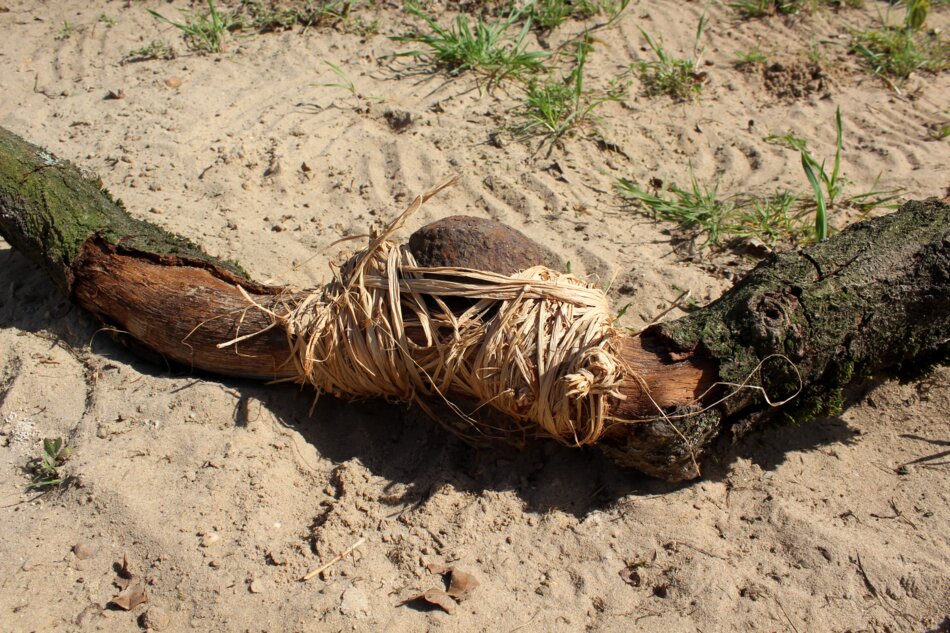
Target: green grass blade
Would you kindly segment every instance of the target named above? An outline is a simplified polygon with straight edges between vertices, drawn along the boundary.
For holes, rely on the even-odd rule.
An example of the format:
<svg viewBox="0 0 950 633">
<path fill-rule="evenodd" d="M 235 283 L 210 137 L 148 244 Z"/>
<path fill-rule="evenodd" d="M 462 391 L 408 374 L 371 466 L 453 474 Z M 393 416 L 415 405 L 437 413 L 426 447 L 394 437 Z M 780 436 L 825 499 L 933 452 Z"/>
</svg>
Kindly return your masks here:
<svg viewBox="0 0 950 633">
<path fill-rule="evenodd" d="M 824 241 L 827 237 L 828 228 L 827 215 L 824 196 L 820 182 L 813 169 L 811 162 L 805 153 L 802 153 L 801 160 L 803 168 L 814 193 L 816 205 L 815 230 L 815 237 L 817 241 Z"/>
<path fill-rule="evenodd" d="M 843 136 L 841 112 L 840 105 L 836 109 L 836 150 L 833 169 L 829 186 L 829 192 L 830 202 L 833 204 L 839 188 L 838 180 L 840 172 L 840 168 L 843 145 Z"/>
<path fill-rule="evenodd" d="M 181 30 L 187 34 L 190 30 L 188 26 L 182 23 L 174 21 L 155 11 L 151 9 L 147 9 L 147 12 L 157 19 L 175 27 Z"/>
</svg>

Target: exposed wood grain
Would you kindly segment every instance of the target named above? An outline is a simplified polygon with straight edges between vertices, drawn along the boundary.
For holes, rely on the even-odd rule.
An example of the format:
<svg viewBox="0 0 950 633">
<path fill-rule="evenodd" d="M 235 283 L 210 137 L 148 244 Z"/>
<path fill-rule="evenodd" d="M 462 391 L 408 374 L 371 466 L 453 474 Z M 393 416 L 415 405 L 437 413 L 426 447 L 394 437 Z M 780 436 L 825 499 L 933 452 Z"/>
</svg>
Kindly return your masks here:
<svg viewBox="0 0 950 633">
<path fill-rule="evenodd" d="M 91 239 L 85 246 L 74 268 L 73 298 L 81 306 L 167 360 L 186 367 L 222 375 L 269 380 L 295 376 L 295 367 L 288 361 L 290 349 L 283 328 L 273 327 L 271 316 L 250 304 L 241 292 L 236 277 L 228 278 L 215 268 L 190 264 L 184 261 L 156 260 L 135 252 L 123 252 L 102 239 Z M 249 283 L 240 285 L 260 304 L 271 307 L 286 291 L 280 288 L 269 288 Z M 255 332 L 259 334 L 230 347 L 219 348 L 218 344 Z"/>
</svg>

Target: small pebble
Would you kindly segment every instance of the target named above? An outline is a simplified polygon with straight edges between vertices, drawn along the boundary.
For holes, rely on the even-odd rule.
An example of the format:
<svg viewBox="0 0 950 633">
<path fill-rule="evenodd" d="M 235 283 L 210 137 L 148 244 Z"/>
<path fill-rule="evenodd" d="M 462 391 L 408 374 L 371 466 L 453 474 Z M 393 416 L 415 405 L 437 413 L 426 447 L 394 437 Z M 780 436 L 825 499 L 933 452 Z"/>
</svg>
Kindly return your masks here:
<svg viewBox="0 0 950 633">
<path fill-rule="evenodd" d="M 82 542 L 74 545 L 72 550 L 77 559 L 84 560 L 94 557 L 96 554 L 98 549 L 94 543 Z"/>
<path fill-rule="evenodd" d="M 158 607 L 152 606 L 142 615 L 142 625 L 146 630 L 155 631 L 162 631 L 168 628 L 170 621 L 170 616 L 165 610 Z"/>
<path fill-rule="evenodd" d="M 288 561 L 287 557 L 284 554 L 271 550 L 267 552 L 266 557 L 269 563 L 276 566 L 282 566 L 287 565 Z"/>
</svg>

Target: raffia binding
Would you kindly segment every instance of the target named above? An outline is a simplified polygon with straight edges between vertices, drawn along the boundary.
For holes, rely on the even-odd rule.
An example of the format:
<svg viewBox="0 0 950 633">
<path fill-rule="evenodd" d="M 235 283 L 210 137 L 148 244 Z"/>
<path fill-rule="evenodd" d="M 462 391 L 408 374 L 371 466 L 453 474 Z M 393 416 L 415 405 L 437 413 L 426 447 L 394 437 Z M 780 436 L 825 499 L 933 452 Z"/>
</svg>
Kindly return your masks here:
<svg viewBox="0 0 950 633">
<path fill-rule="evenodd" d="M 433 399 L 442 399 L 470 424 L 472 434 L 492 434 L 452 403 L 459 396 L 489 405 L 513 418 L 514 426 L 503 431 L 552 437 L 568 445 L 594 444 L 603 434 L 611 400 L 623 399 L 619 389 L 625 373 L 619 354 L 619 340 L 604 292 L 572 276 L 540 266 L 509 276 L 458 267 L 421 268 L 408 250 L 389 239 L 430 197 L 455 183 L 454 178 L 416 198 L 409 208 L 336 271 L 332 282 L 297 301 L 284 315 L 274 314 L 287 331 L 301 382 L 312 384 L 318 391 L 344 397 L 380 397 L 419 403 L 425 410 Z"/>
</svg>

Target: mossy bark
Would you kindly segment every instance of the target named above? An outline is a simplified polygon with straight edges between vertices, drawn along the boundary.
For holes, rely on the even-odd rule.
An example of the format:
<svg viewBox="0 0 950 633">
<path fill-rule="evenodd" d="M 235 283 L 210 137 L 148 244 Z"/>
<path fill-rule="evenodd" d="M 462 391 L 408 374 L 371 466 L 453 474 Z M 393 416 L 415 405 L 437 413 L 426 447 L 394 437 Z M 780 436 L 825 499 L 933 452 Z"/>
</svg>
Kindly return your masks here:
<svg viewBox="0 0 950 633">
<path fill-rule="evenodd" d="M 73 265 L 87 241 L 95 235 L 118 247 L 151 255 L 155 258 L 177 258 L 215 267 L 242 279 L 247 275 L 234 263 L 212 258 L 191 242 L 147 222 L 134 218 L 127 213 L 121 201 L 114 199 L 98 180 L 84 174 L 71 163 L 27 142 L 7 130 L 0 128 L 0 234 L 11 244 L 47 271 L 54 283 L 67 293 L 71 291 Z"/>
<path fill-rule="evenodd" d="M 212 257 L 186 239 L 128 215 L 120 200 L 115 200 L 95 178 L 81 172 L 78 168 L 0 127 L 0 236 L 45 270 L 66 295 L 110 325 L 124 344 L 151 360 L 171 362 L 224 375 L 266 379 L 285 378 L 294 374 L 285 334 L 272 326 L 272 319 L 266 312 L 250 306 L 238 287 L 242 287 L 260 306 L 269 307 L 282 298 L 285 289 L 266 287 L 252 282 L 237 264 Z M 217 344 L 257 330 L 265 332 L 233 348 L 217 349 Z"/>
<path fill-rule="evenodd" d="M 844 401 L 843 389 L 852 382 L 888 371 L 907 371 L 946 354 L 950 337 L 950 206 L 942 201 L 930 200 L 905 204 L 897 213 L 853 225 L 833 238 L 798 251 L 779 254 L 762 263 L 722 298 L 689 316 L 656 326 L 643 334 L 674 353 L 698 354 L 717 363 L 722 388 L 712 397 L 723 402 L 693 417 L 675 417 L 689 410 L 672 411 L 671 419 L 632 428 L 626 439 L 607 450 L 628 465 L 669 478 L 694 477 L 694 458 L 701 457 L 713 438 L 727 426 L 742 432 L 773 411 L 762 393 L 773 403 L 792 398 L 778 413 L 786 420 L 801 423 L 818 416 L 840 414 Z"/>
</svg>

